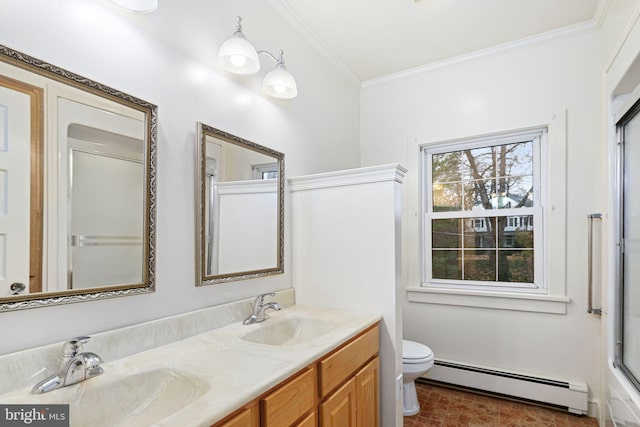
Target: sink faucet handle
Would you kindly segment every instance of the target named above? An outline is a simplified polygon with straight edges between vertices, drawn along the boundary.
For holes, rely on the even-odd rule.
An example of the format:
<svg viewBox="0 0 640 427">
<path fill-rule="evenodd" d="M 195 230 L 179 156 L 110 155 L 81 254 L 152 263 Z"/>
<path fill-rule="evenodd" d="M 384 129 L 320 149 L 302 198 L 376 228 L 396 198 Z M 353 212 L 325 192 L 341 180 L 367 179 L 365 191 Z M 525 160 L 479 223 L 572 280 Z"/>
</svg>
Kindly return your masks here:
<svg viewBox="0 0 640 427">
<path fill-rule="evenodd" d="M 273 296 L 277 295 L 273 292 L 269 293 L 267 293 L 259 295 L 255 298 L 254 304 L 254 308 L 263 305 L 264 301 L 264 298 L 267 296 Z"/>
<path fill-rule="evenodd" d="M 73 357 L 82 351 L 82 345 L 88 342 L 92 338 L 88 336 L 81 336 L 70 339 L 63 344 L 63 350 L 62 352 L 64 357 Z"/>
</svg>

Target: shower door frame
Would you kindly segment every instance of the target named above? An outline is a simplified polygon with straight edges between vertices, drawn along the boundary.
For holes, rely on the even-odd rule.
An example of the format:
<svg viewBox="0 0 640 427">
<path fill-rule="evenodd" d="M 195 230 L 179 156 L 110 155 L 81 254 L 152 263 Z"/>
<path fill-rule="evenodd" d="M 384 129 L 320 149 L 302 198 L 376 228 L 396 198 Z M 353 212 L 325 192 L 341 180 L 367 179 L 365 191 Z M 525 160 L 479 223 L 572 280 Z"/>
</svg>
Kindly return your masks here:
<svg viewBox="0 0 640 427">
<path fill-rule="evenodd" d="M 640 97 L 634 92 L 632 99 L 634 103 L 626 110 L 619 111 L 619 118 L 615 122 L 615 129 L 617 146 L 616 159 L 615 192 L 615 198 L 614 202 L 616 207 L 615 215 L 616 229 L 615 268 L 616 272 L 614 300 L 615 312 L 613 321 L 614 325 L 614 336 L 613 361 L 615 366 L 624 376 L 627 381 L 640 393 L 640 378 L 635 376 L 632 372 L 624 363 L 625 302 L 624 298 L 625 282 L 625 213 L 625 190 L 631 183 L 626 184 L 626 147 L 630 141 L 625 138 L 625 127 L 635 119 L 640 119 Z M 640 144 L 640 137 L 636 143 Z"/>
</svg>

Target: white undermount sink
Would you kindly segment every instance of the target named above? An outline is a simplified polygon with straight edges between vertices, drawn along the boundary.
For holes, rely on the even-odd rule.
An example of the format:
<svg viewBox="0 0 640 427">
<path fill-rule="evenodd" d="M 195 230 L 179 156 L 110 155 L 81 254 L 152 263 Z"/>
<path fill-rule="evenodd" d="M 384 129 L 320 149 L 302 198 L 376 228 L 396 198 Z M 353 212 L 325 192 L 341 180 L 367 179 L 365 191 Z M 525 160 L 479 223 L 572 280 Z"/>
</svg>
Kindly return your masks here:
<svg viewBox="0 0 640 427">
<path fill-rule="evenodd" d="M 140 372 L 125 376 L 104 374 L 81 383 L 40 395 L 43 402 L 54 403 L 58 400 L 70 404 L 70 412 L 71 426 L 103 426 L 107 427 L 144 426 L 151 425 L 182 409 L 207 392 L 209 388 L 207 382 L 187 372 L 169 368 L 159 368 Z"/>
<path fill-rule="evenodd" d="M 243 341 L 260 344 L 276 346 L 287 345 L 295 345 L 305 343 L 311 341 L 324 335 L 336 327 L 337 323 L 328 320 L 309 317 L 295 317 L 282 320 L 268 320 L 260 325 L 258 328 L 240 337 Z"/>
</svg>

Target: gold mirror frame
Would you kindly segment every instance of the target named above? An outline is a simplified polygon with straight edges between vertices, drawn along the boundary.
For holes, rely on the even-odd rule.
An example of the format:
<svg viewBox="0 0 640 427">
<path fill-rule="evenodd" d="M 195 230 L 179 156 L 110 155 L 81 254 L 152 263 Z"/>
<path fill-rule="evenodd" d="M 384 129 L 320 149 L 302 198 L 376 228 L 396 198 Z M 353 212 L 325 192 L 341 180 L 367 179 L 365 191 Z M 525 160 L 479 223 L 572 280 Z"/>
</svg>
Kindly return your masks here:
<svg viewBox="0 0 640 427">
<path fill-rule="evenodd" d="M 157 152 L 157 106 L 69 71 L 7 47 L 0 44 L 0 61 L 20 68 L 112 101 L 141 112 L 145 114 L 145 176 L 143 254 L 144 263 L 142 283 L 97 287 L 93 288 L 18 295 L 0 298 L 0 312 L 51 306 L 63 304 L 150 293 L 155 291 L 156 207 L 156 174 Z"/>
<path fill-rule="evenodd" d="M 272 149 L 215 128 L 200 122 L 196 122 L 196 161 L 195 192 L 195 220 L 196 286 L 202 286 L 257 278 L 277 274 L 282 274 L 284 270 L 284 154 Z M 273 242 L 277 246 L 276 265 L 271 268 L 214 275 L 206 275 L 205 268 L 206 241 L 204 224 L 205 214 L 205 192 L 204 185 L 206 170 L 206 145 L 208 136 L 274 158 L 278 164 L 277 191 L 277 242 Z"/>
</svg>

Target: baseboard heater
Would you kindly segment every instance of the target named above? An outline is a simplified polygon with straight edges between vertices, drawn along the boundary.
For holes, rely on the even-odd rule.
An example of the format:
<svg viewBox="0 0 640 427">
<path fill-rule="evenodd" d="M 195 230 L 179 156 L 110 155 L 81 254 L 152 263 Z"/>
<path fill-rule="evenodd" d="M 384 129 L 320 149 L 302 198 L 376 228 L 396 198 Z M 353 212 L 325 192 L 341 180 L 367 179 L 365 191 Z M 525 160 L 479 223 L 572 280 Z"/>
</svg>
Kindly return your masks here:
<svg viewBox="0 0 640 427">
<path fill-rule="evenodd" d="M 570 413 L 582 415 L 586 415 L 588 411 L 588 387 L 584 382 L 540 377 L 495 369 L 440 359 L 435 361 L 434 367 L 422 378 L 433 381 L 525 400 L 567 409 Z"/>
</svg>

